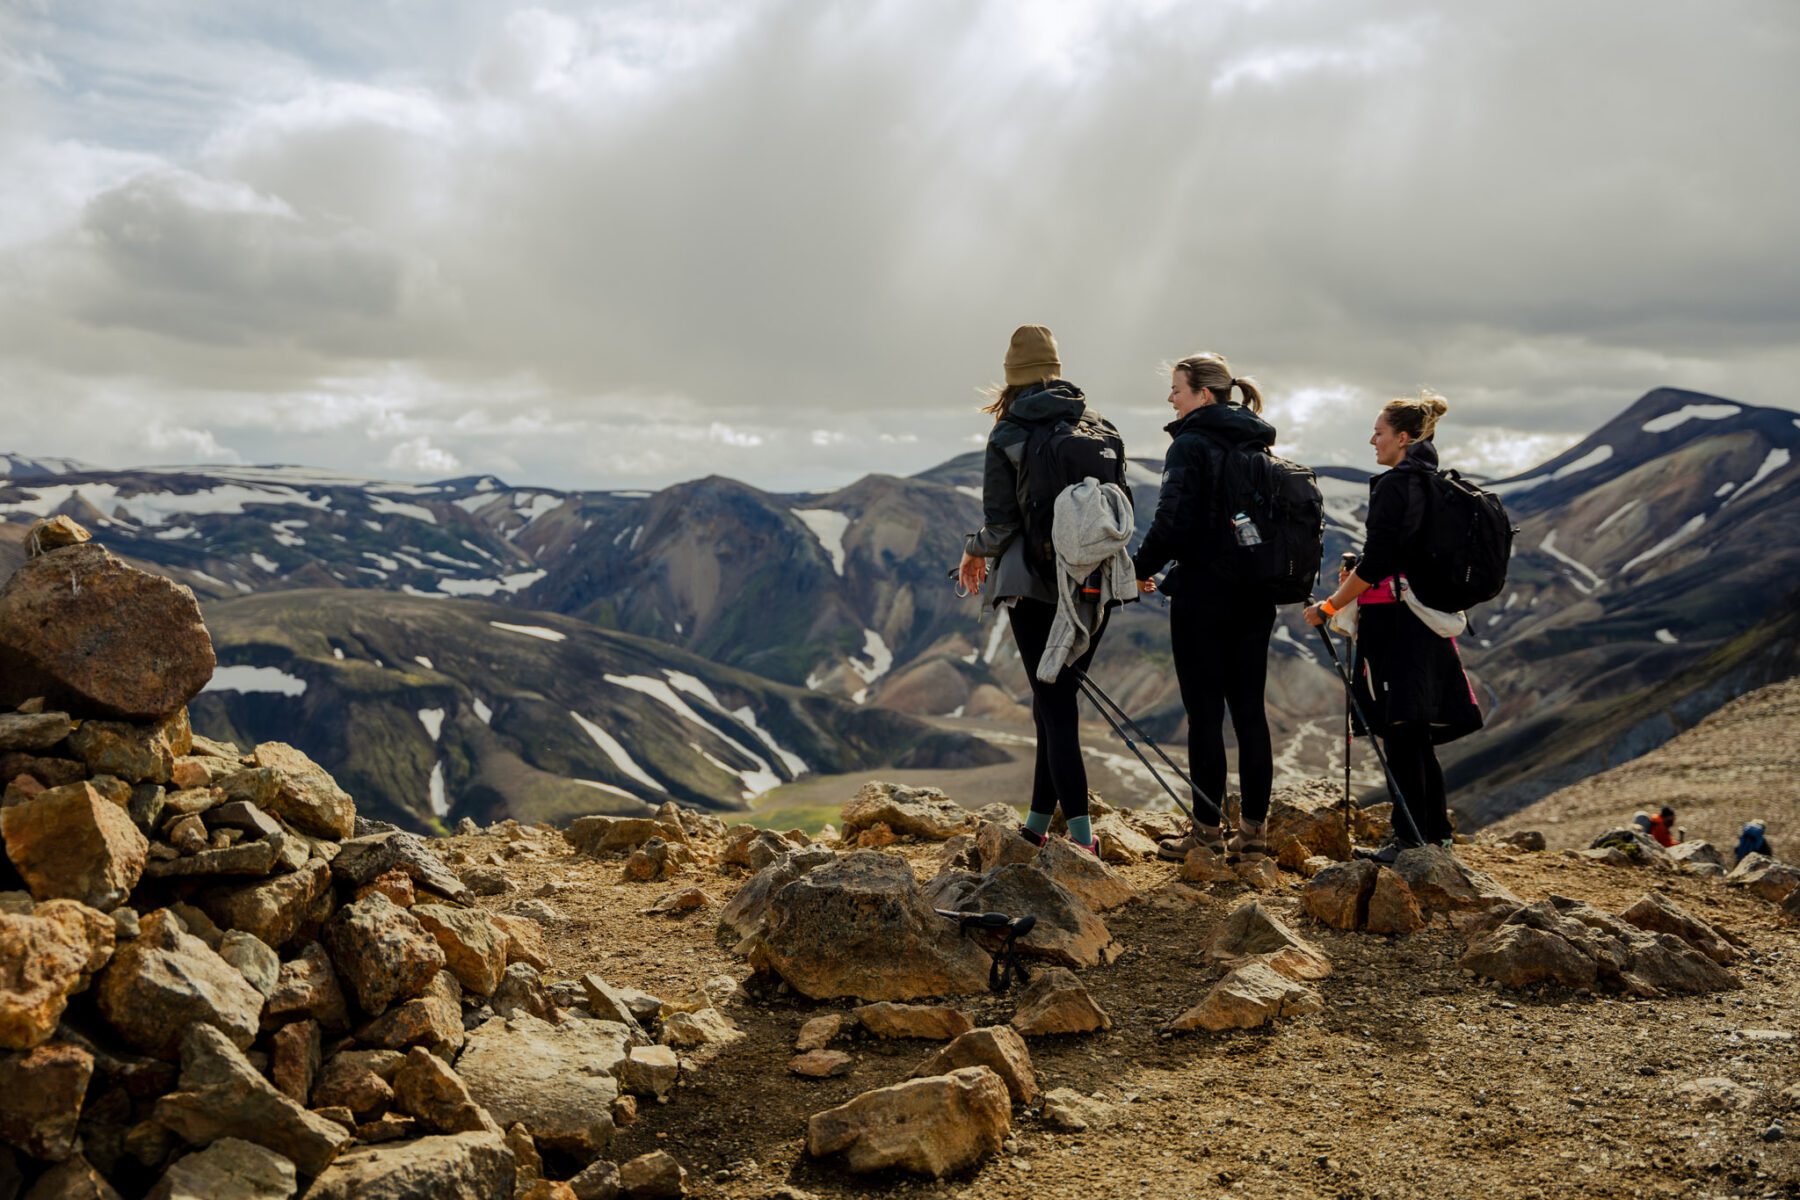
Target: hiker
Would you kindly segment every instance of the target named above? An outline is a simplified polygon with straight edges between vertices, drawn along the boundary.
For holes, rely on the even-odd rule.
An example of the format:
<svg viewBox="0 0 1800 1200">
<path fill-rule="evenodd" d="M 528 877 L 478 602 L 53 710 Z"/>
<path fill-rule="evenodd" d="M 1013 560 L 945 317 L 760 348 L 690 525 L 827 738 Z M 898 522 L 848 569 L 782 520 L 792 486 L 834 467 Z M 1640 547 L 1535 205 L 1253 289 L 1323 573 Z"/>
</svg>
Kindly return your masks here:
<svg viewBox="0 0 1800 1200">
<path fill-rule="evenodd" d="M 1088 408 L 1081 389 L 1062 378 L 1057 344 L 1049 328 L 1027 324 L 1015 330 L 1003 363 L 1005 383 L 982 410 L 995 418 L 985 450 L 982 528 L 967 536 L 957 576 L 963 590 L 978 594 L 993 573 L 987 603 L 1005 608 L 1031 688 L 1036 747 L 1030 810 L 1020 835 L 1035 845 L 1043 845 L 1059 804 L 1072 842 L 1098 855 L 1088 810 L 1088 781 L 1079 741 L 1079 673 L 1086 673 L 1104 632 L 1110 608 L 1102 595 L 1085 623 L 1070 616 L 1065 572 L 1052 540 L 1053 506 L 1067 506 L 1062 479 L 1050 477 L 1058 469 L 1061 452 L 1076 439 L 1099 457 L 1088 473 L 1108 475 L 1107 481 L 1123 486 L 1124 448 L 1115 428 Z M 1047 651 L 1064 665 L 1048 682 L 1038 676 Z M 1122 539 L 1130 537 L 1129 495 L 1127 491 Z M 1130 587 L 1129 572 L 1120 571 L 1122 587 Z"/>
<path fill-rule="evenodd" d="M 1219 533 L 1233 517 L 1218 486 L 1225 455 L 1233 451 L 1268 453 L 1277 430 L 1261 418 L 1262 396 L 1253 379 L 1236 377 L 1223 355 L 1202 352 L 1172 364 L 1167 401 L 1177 418 L 1164 428 L 1171 436 L 1154 520 L 1133 560 L 1139 588 L 1146 593 L 1159 589 L 1153 577 L 1174 559 L 1159 588 L 1170 598 L 1170 631 L 1175 669 L 1188 723 L 1195 818 L 1222 820 L 1213 803 L 1225 795 L 1227 764 L 1222 726 L 1228 709 L 1236 737 L 1242 808 L 1238 828 L 1228 845 L 1220 823 L 1193 825 L 1185 836 L 1160 842 L 1159 857 L 1180 862 L 1194 846 L 1242 858 L 1262 857 L 1273 776 L 1273 754 L 1264 698 L 1269 644 L 1277 611 L 1272 599 L 1221 574 Z"/>
<path fill-rule="evenodd" d="M 1734 854 L 1734 865 L 1752 854 L 1760 854 L 1772 859 L 1776 857 L 1766 837 L 1766 828 L 1764 820 L 1757 819 L 1747 822 L 1743 827 Z"/>
<path fill-rule="evenodd" d="M 1658 843 L 1666 848 L 1674 846 L 1681 841 L 1680 832 L 1675 825 L 1676 814 L 1674 808 L 1664 805 L 1659 813 L 1650 819 L 1648 832 Z"/>
<path fill-rule="evenodd" d="M 1383 736 L 1390 772 L 1390 794 L 1397 785 L 1423 842 L 1453 845 L 1444 779 L 1434 748 L 1480 729 L 1484 722 L 1453 638 L 1436 633 L 1402 596 L 1403 576 L 1419 554 L 1431 474 L 1439 470 L 1434 428 L 1449 406 L 1443 397 L 1423 391 L 1417 397 L 1391 400 L 1378 414 L 1370 441 L 1378 464 L 1389 469 L 1371 479 L 1364 547 L 1354 570 L 1340 570 L 1340 584 L 1331 597 L 1304 610 L 1304 619 L 1318 627 L 1354 600 L 1359 608 L 1352 674 L 1370 733 Z M 1410 841 L 1396 824 L 1396 840 L 1377 859 L 1387 861 Z"/>
</svg>

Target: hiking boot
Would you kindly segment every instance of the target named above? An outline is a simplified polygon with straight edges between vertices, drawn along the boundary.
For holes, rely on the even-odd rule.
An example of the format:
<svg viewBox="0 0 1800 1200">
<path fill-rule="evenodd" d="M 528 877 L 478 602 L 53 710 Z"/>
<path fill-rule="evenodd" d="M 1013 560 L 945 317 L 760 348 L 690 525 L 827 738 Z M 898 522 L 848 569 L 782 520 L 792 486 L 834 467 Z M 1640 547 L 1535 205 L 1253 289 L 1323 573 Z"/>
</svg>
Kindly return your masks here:
<svg viewBox="0 0 1800 1200">
<path fill-rule="evenodd" d="M 1409 849 L 1418 848 L 1417 844 L 1409 844 L 1394 840 L 1389 840 L 1377 848 L 1357 847 L 1352 851 L 1355 858 L 1374 862 L 1381 865 L 1393 865 L 1402 851 Z"/>
<path fill-rule="evenodd" d="M 1180 838 L 1170 838 L 1161 840 L 1158 845 L 1157 855 L 1161 859 L 1178 862 L 1185 860 L 1189 852 L 1197 847 L 1204 847 L 1216 855 L 1223 855 L 1225 851 L 1224 829 L 1219 826 L 1191 825 L 1188 833 Z"/>
<path fill-rule="evenodd" d="M 1096 835 L 1090 843 L 1085 845 L 1070 838 L 1071 843 L 1077 847 L 1090 853 L 1097 858 L 1101 857 L 1100 839 Z"/>
<path fill-rule="evenodd" d="M 1233 836 L 1226 845 L 1227 860 L 1255 860 L 1266 856 L 1267 848 L 1264 838 L 1265 823 L 1253 823 L 1246 820 L 1241 822 Z"/>
<path fill-rule="evenodd" d="M 1037 833 L 1022 824 L 1017 830 L 1019 836 L 1036 847 L 1042 847 L 1047 841 L 1046 835 Z"/>
</svg>

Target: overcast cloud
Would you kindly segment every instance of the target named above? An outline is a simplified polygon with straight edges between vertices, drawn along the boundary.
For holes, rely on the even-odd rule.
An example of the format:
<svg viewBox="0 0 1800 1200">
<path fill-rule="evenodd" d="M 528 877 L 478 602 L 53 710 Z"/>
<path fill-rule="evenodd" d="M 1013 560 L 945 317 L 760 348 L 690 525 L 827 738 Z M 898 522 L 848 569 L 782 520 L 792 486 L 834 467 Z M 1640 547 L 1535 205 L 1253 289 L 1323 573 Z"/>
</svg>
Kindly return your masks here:
<svg viewBox="0 0 1800 1200">
<path fill-rule="evenodd" d="M 1451 398 L 1441 442 L 1449 460 L 1498 473 L 1538 462 L 1659 384 L 1790 407 L 1800 369 L 1799 7 L 1789 0 L 1711 5 L 1674 0 L 1533 0 L 1477 5 L 1390 0 L 715 2 L 520 6 L 427 0 L 286 3 L 0 0 L 0 448 L 101 462 L 294 462 L 404 479 L 495 472 L 516 482 L 581 487 L 653 486 L 717 471 L 770 488 L 831 487 L 870 471 L 913 472 L 971 447 L 985 430 L 974 390 L 995 380 L 1012 326 L 1042 321 L 1058 333 L 1067 374 L 1122 426 L 1133 454 L 1161 455 L 1165 360 L 1212 348 L 1263 384 L 1286 453 L 1315 462 L 1367 462 L 1366 427 L 1380 401 L 1428 383 Z"/>
</svg>

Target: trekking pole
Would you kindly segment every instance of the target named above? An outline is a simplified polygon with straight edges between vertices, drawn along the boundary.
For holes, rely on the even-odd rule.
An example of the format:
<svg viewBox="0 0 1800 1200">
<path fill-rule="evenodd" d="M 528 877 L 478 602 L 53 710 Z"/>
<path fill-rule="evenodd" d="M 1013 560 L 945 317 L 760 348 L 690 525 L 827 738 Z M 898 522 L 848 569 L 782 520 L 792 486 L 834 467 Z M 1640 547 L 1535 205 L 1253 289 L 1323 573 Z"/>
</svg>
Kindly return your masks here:
<svg viewBox="0 0 1800 1200">
<path fill-rule="evenodd" d="M 1348 696 L 1356 716 L 1363 723 L 1382 769 L 1393 798 L 1396 817 L 1404 819 L 1405 828 L 1414 844 L 1425 845 L 1390 767 L 1381 745 L 1351 686 L 1352 678 L 1339 656 L 1335 644 L 1328 631 L 1321 625 L 1319 631 L 1339 675 L 1346 684 Z"/>
<path fill-rule="evenodd" d="M 1149 735 L 1081 669 L 1071 667 L 1082 689 L 1096 709 L 1124 742 L 1146 767 L 1184 814 L 1196 827 L 1200 824 L 1192 810 L 1182 802 L 1144 755 L 1108 709 L 1110 707 L 1165 763 L 1215 815 L 1214 825 L 1224 826 L 1223 808 L 1195 784 Z"/>
</svg>

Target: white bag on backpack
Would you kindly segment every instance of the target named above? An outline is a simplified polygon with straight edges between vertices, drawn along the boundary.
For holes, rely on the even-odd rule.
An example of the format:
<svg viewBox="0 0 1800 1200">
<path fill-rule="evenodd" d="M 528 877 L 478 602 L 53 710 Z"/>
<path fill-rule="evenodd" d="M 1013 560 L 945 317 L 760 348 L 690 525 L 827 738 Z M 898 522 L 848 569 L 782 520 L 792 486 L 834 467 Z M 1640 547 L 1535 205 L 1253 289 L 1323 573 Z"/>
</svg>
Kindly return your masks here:
<svg viewBox="0 0 1800 1200">
<path fill-rule="evenodd" d="M 1401 575 L 1397 579 L 1401 597 L 1410 610 L 1435 634 L 1444 638 L 1453 638 L 1465 632 L 1467 627 L 1466 613 L 1461 612 L 1449 613 L 1430 608 L 1417 598 L 1405 576 Z"/>
</svg>

